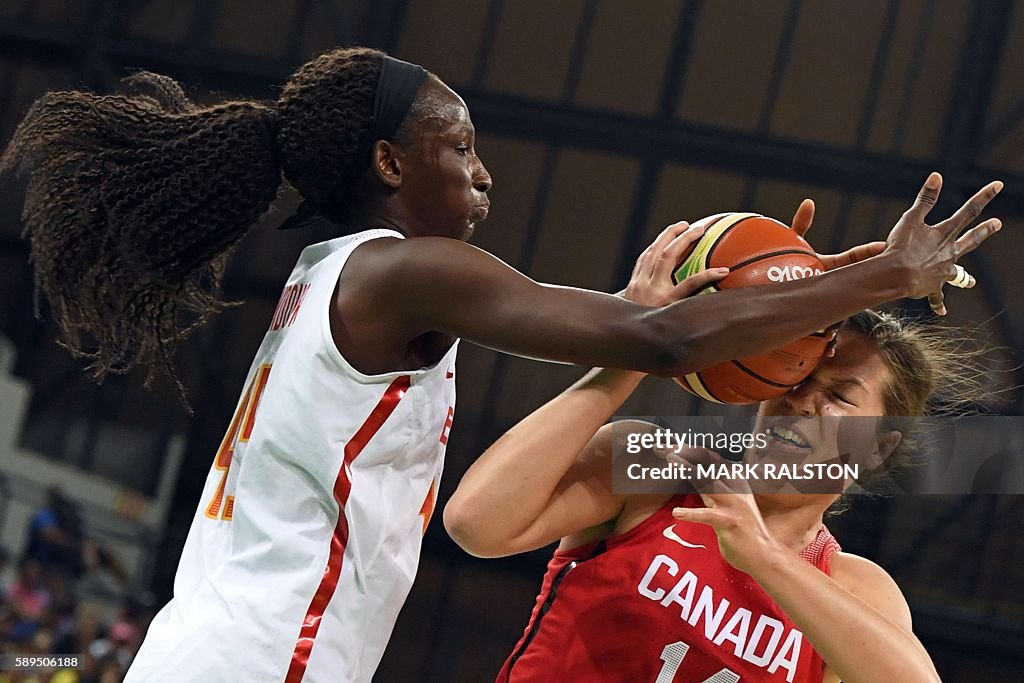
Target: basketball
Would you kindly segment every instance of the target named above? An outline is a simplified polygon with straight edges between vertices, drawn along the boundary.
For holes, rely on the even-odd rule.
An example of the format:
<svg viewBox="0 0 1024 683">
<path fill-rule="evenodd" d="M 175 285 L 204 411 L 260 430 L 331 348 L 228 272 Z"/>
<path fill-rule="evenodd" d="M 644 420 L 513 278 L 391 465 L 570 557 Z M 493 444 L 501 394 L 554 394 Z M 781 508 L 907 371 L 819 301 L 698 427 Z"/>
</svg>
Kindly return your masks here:
<svg viewBox="0 0 1024 683">
<path fill-rule="evenodd" d="M 823 268 L 814 251 L 806 241 L 782 222 L 754 213 L 722 213 L 705 218 L 693 224 L 705 226 L 705 234 L 691 248 L 672 275 L 676 283 L 702 270 L 725 266 L 731 270 L 725 278 L 698 291 L 697 296 L 721 290 L 806 279 L 823 272 Z M 806 378 L 816 367 L 828 344 L 828 332 L 822 330 L 771 352 L 721 363 L 699 372 L 675 378 L 677 382 L 688 391 L 709 401 L 728 404 L 754 403 L 780 395 Z"/>
</svg>

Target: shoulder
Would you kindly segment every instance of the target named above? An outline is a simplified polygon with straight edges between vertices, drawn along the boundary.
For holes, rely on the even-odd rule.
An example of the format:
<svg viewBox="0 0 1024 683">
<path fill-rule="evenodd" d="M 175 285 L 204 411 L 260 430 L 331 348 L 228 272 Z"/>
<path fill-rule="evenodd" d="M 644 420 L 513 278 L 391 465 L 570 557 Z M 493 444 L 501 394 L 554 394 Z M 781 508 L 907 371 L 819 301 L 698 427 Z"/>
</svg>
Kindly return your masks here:
<svg viewBox="0 0 1024 683">
<path fill-rule="evenodd" d="M 831 576 L 836 582 L 903 628 L 910 631 L 912 622 L 909 606 L 899 587 L 887 571 L 875 563 L 863 557 L 843 552 L 836 552 L 831 561 Z"/>
<path fill-rule="evenodd" d="M 368 240 L 356 248 L 353 258 L 360 261 L 370 259 L 378 261 L 377 265 L 410 267 L 443 266 L 449 269 L 454 265 L 467 261 L 470 265 L 477 260 L 502 263 L 499 259 L 483 249 L 459 240 L 445 237 L 425 236 L 401 239 L 397 237 L 384 237 Z"/>
<path fill-rule="evenodd" d="M 340 276 L 346 284 L 367 294 L 399 304 L 427 296 L 443 296 L 447 294 L 463 298 L 474 293 L 484 293 L 495 279 L 515 275 L 522 280 L 526 279 L 510 266 L 484 250 L 456 239 L 424 236 L 403 239 L 383 238 L 366 241 L 355 249 Z"/>
<path fill-rule="evenodd" d="M 622 454 L 630 435 L 639 435 L 656 432 L 658 425 L 646 421 L 634 419 L 626 419 L 605 424 L 594 437 L 593 448 L 587 449 L 593 459 L 592 467 L 601 467 L 607 474 L 611 486 L 611 463 L 617 452 Z M 605 536 L 616 536 L 630 531 L 648 519 L 673 497 L 672 493 L 659 492 L 657 493 L 644 493 L 622 494 L 620 514 L 605 527 Z"/>
<path fill-rule="evenodd" d="M 887 572 L 880 566 L 872 561 L 860 556 L 840 551 L 835 553 L 831 561 L 832 578 L 849 590 L 896 586 L 895 582 Z"/>
</svg>

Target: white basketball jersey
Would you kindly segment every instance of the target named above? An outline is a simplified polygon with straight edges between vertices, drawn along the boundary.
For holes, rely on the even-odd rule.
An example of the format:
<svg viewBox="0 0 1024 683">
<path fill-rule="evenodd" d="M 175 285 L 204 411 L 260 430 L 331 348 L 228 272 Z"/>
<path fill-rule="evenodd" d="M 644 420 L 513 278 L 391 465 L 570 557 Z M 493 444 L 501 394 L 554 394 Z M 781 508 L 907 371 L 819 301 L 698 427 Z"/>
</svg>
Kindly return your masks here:
<svg viewBox="0 0 1024 683">
<path fill-rule="evenodd" d="M 176 574 L 173 599 L 158 613 L 125 680 L 133 682 L 297 681 L 370 681 L 416 574 L 422 538 L 434 507 L 455 403 L 454 370 L 457 342 L 434 367 L 369 376 L 352 369 L 333 341 L 328 317 L 339 275 L 353 249 L 370 239 L 402 236 L 390 230 L 371 230 L 306 247 L 290 276 L 267 333 L 255 357 L 233 419 L 211 469 Z"/>
</svg>

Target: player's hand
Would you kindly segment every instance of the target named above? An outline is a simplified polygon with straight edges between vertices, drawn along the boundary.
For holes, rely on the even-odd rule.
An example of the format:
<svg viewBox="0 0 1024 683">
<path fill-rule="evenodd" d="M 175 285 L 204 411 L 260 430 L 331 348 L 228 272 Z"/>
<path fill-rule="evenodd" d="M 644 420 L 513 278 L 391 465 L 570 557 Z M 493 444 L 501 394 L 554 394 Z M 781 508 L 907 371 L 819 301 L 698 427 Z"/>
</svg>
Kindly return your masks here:
<svg viewBox="0 0 1024 683">
<path fill-rule="evenodd" d="M 834 255 L 816 253 L 817 257 L 822 264 L 825 270 L 831 270 L 858 262 L 883 253 L 887 243 L 880 241 L 876 241 L 856 246 L 843 252 Z M 804 198 L 793 217 L 791 227 L 800 237 L 805 237 L 813 222 L 815 207 L 813 200 Z"/>
<path fill-rule="evenodd" d="M 815 254 L 826 270 L 830 270 L 857 262 L 880 254 L 885 248 L 885 242 L 873 242 L 856 247 L 836 255 Z M 806 239 L 806 234 L 812 225 L 815 211 L 814 201 L 808 198 L 802 201 L 795 212 L 790 228 L 801 237 Z M 837 335 L 839 324 L 837 323 L 825 331 L 831 335 L 824 354 L 827 357 L 834 357 L 837 344 Z"/>
<path fill-rule="evenodd" d="M 713 268 L 698 273 L 677 284 L 673 284 L 672 275 L 686 250 L 704 235 L 704 227 L 692 227 L 685 221 L 669 225 L 637 259 L 629 282 L 623 294 L 626 299 L 644 305 L 659 307 L 679 300 L 726 276 L 729 272 L 727 268 Z"/>
<path fill-rule="evenodd" d="M 754 496 L 747 481 L 741 478 L 729 479 L 718 478 L 711 481 L 694 481 L 706 508 L 674 508 L 672 513 L 674 518 L 685 521 L 707 524 L 715 529 L 722 555 L 732 566 L 751 575 L 773 554 L 783 549 L 770 533 L 756 504 Z M 723 464 L 728 462 L 716 453 L 701 449 L 685 449 L 678 455 L 668 455 L 667 461 L 693 466 L 697 464 Z"/>
<path fill-rule="evenodd" d="M 1001 228 L 1001 222 L 993 217 L 964 232 L 968 225 L 981 214 L 985 207 L 1002 189 L 1004 183 L 997 181 L 990 183 L 981 189 L 950 217 L 934 225 L 925 224 L 925 219 L 935 204 L 941 191 L 942 179 L 938 173 L 931 173 L 913 205 L 906 211 L 890 233 L 886 241 L 886 252 L 898 258 L 905 275 L 904 296 L 911 298 L 927 297 L 933 311 L 940 316 L 945 314 L 942 291 L 943 283 L 957 278 L 959 274 L 954 265 L 962 256 L 974 250 L 985 240 Z"/>
</svg>

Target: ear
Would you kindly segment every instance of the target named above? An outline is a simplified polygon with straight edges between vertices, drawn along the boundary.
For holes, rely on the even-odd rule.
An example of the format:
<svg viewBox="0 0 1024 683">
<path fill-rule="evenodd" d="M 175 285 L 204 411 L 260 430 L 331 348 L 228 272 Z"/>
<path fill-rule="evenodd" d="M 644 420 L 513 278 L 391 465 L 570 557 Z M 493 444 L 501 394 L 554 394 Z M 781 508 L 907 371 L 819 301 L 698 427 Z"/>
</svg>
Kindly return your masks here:
<svg viewBox="0 0 1024 683">
<path fill-rule="evenodd" d="M 879 456 L 883 464 L 899 445 L 902 441 L 902 433 L 894 430 L 893 431 L 881 432 L 879 435 Z"/>
<path fill-rule="evenodd" d="M 402 159 L 403 155 L 399 148 L 391 142 L 384 140 L 379 140 L 374 143 L 372 158 L 372 170 L 376 178 L 386 186 L 393 189 L 399 188 L 402 184 Z"/>
</svg>

